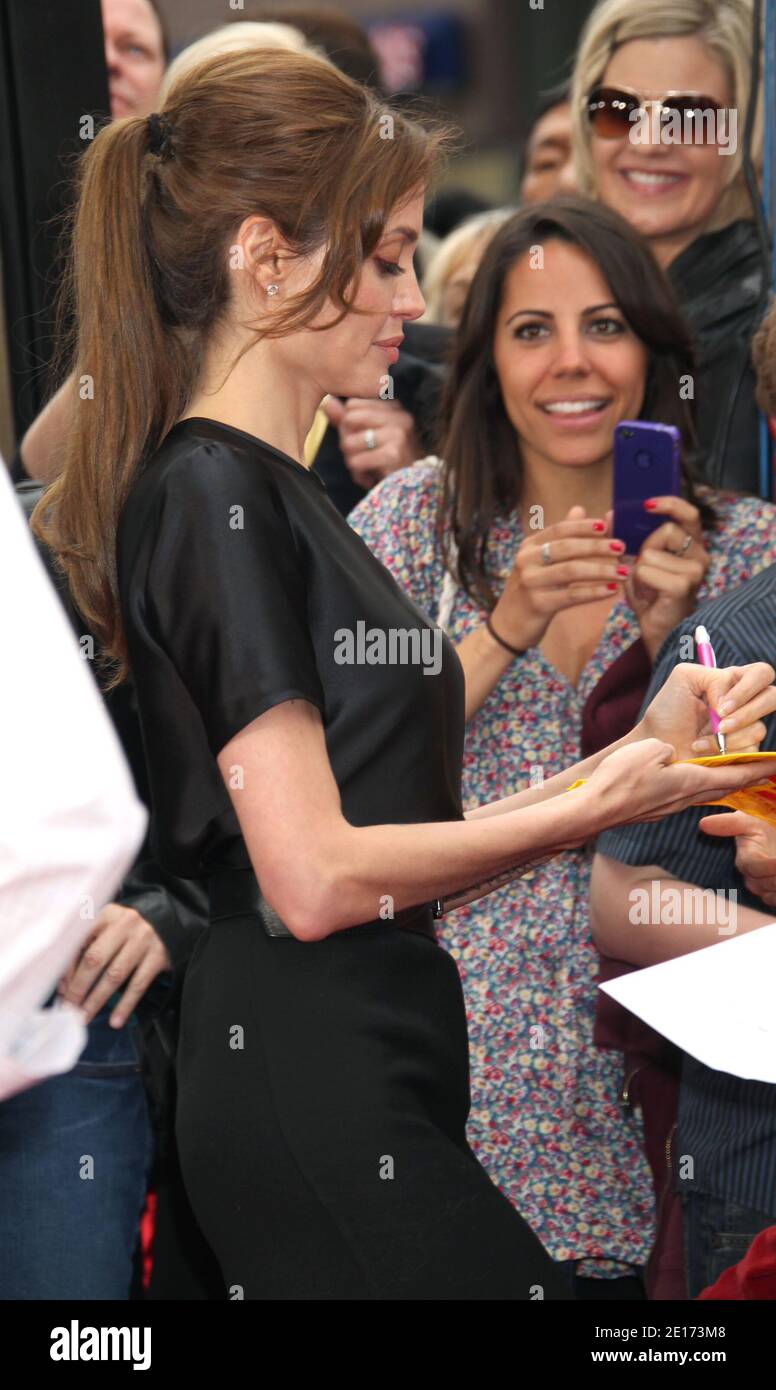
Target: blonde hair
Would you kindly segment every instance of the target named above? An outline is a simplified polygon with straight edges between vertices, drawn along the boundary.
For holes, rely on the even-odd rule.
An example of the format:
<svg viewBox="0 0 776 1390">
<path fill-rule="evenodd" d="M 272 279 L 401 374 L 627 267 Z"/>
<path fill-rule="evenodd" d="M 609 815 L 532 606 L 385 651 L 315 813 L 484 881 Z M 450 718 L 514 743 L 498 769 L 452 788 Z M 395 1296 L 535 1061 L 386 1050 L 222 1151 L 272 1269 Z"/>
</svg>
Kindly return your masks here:
<svg viewBox="0 0 776 1390">
<path fill-rule="evenodd" d="M 446 285 L 479 247 L 480 258 L 497 230 L 515 212 L 515 208 L 500 208 L 476 214 L 468 218 L 441 242 L 430 260 L 423 278 L 423 293 L 427 306 L 423 319 L 427 322 L 440 322 Z"/>
<path fill-rule="evenodd" d="M 282 23 L 241 21 L 223 26 L 210 32 L 184 49 L 169 65 L 162 82 L 159 99 L 160 105 L 166 100 L 174 83 L 200 63 L 220 54 L 243 51 L 252 47 L 272 48 L 292 52 L 313 52 L 316 56 L 325 57 L 309 46 L 301 32 L 289 24 Z"/>
<path fill-rule="evenodd" d="M 722 65 L 731 84 L 733 106 L 738 109 L 741 137 L 750 93 L 752 48 L 752 0 L 600 0 L 591 14 L 581 36 L 572 83 L 572 147 L 578 186 L 583 193 L 596 197 L 595 169 L 592 154 L 592 134 L 584 104 L 592 88 L 601 81 L 610 60 L 618 47 L 635 40 L 675 37 L 698 37 Z M 727 185 L 706 230 L 716 230 L 741 217 L 752 217 L 751 202 L 742 170 L 742 138 L 734 155 L 725 161 L 730 167 Z M 763 133 L 762 91 L 759 91 L 752 140 L 752 163 L 759 178 L 762 163 Z"/>
</svg>

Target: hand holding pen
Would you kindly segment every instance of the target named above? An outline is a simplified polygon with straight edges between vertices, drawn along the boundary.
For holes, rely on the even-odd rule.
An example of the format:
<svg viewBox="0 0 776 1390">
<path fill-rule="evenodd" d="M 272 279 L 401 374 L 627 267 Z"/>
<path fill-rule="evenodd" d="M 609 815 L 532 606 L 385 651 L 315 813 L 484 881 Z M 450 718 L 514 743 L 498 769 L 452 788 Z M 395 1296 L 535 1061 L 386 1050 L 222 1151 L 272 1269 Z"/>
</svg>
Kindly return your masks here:
<svg viewBox="0 0 776 1390">
<path fill-rule="evenodd" d="M 701 625 L 695 629 L 694 639 L 698 664 L 711 669 L 717 669 L 716 659 L 709 635 L 705 627 Z M 716 737 L 720 754 L 726 754 L 726 744 L 725 735 L 720 732 L 720 718 L 716 711 L 709 709 L 709 721 L 712 732 Z"/>
</svg>

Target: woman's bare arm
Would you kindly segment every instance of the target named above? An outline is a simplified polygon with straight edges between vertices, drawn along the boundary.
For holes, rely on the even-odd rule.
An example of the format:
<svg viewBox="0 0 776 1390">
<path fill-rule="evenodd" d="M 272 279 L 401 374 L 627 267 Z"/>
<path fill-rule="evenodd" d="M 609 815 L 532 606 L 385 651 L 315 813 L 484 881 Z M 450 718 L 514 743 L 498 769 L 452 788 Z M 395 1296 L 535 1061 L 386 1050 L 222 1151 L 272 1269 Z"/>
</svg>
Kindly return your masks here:
<svg viewBox="0 0 776 1390">
<path fill-rule="evenodd" d="M 598 853 L 594 856 L 590 895 L 591 923 L 595 942 L 604 955 L 640 966 L 649 966 L 677 957 L 772 923 L 774 916 L 740 905 L 727 894 L 721 902 L 696 886 L 676 879 L 657 865 L 630 866 Z M 677 903 L 683 920 L 676 923 Z"/>
<path fill-rule="evenodd" d="M 310 941 L 379 916 L 389 897 L 394 912 L 444 896 L 522 864 L 579 845 L 605 827 L 628 819 L 680 809 L 698 798 L 761 776 L 746 768 L 709 769 L 672 763 L 673 748 L 655 739 L 645 739 L 612 755 L 586 785 L 568 796 L 495 816 L 438 823 L 353 827 L 343 815 L 339 791 L 330 765 L 320 713 L 309 702 L 288 700 L 259 716 L 224 747 L 216 759 L 236 810 L 251 861 L 267 901 L 295 936 Z"/>
<path fill-rule="evenodd" d="M 75 390 L 75 378 L 71 375 L 42 409 L 23 437 L 20 448 L 21 458 L 28 475 L 33 479 L 45 483 L 52 481 L 59 469 L 63 442 L 67 433 L 72 394 Z"/>
<path fill-rule="evenodd" d="M 708 708 L 716 708 L 724 698 L 731 702 L 724 723 L 728 752 L 755 752 L 767 733 L 763 719 L 776 709 L 776 690 L 772 684 L 773 668 L 765 663 L 710 670 L 691 663 L 680 663 L 672 672 L 652 700 L 639 723 L 626 736 L 543 783 L 467 812 L 467 819 L 477 819 L 507 813 L 554 798 L 574 781 L 589 778 L 610 754 L 646 738 L 657 738 L 673 745 L 676 759 L 686 759 L 695 755 L 694 742 L 708 721 Z"/>
</svg>

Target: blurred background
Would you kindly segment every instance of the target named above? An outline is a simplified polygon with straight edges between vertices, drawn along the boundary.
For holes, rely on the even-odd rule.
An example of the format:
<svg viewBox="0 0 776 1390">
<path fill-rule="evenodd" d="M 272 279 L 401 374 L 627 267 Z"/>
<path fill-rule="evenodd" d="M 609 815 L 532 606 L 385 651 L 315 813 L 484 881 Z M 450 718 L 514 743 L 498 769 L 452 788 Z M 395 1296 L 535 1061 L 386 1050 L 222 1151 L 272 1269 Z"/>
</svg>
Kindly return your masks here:
<svg viewBox="0 0 776 1390">
<path fill-rule="evenodd" d="M 108 119 L 109 108 L 100 0 L 0 0 L 0 450 L 8 460 L 19 438 L 46 399 L 53 338 L 53 300 L 62 265 L 61 213 L 67 208 L 74 167 L 89 135 L 83 121 Z M 450 119 L 464 132 L 461 148 L 445 175 L 444 186 L 494 206 L 515 201 L 517 196 L 522 148 L 541 94 L 569 76 L 578 34 L 594 0 L 339 0 L 333 4 L 324 2 L 322 9 L 337 10 L 364 27 L 379 63 L 375 81 L 398 102 L 418 97 Z M 292 21 L 301 0 L 154 0 L 166 28 L 170 59 L 194 40 L 227 22 L 256 18 Z"/>
<path fill-rule="evenodd" d="M 517 189 L 517 157 L 540 92 L 568 76 L 579 32 L 592 6 L 592 0 L 542 0 L 488 0 L 342 0 L 335 7 L 363 25 L 381 62 L 380 78 L 387 91 L 422 93 L 461 126 L 471 147 L 449 172 L 448 181 L 467 186 L 498 204 L 514 197 Z M 237 4 L 230 7 L 228 0 L 159 0 L 174 52 L 230 16 L 239 17 Z M 293 0 L 261 6 L 262 11 L 273 8 L 279 17 L 294 10 Z M 241 7 L 246 18 L 259 7 L 248 0 Z"/>
</svg>

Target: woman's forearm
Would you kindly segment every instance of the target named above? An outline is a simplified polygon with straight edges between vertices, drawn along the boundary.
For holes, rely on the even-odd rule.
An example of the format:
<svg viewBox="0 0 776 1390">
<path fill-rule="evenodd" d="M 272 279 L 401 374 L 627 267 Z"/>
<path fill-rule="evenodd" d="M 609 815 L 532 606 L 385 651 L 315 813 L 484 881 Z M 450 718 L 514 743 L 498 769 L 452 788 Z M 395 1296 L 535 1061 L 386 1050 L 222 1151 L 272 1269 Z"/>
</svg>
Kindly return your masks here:
<svg viewBox="0 0 776 1390">
<path fill-rule="evenodd" d="M 509 813 L 477 823 L 470 821 L 354 827 L 344 822 L 332 827 L 316 863 L 308 862 L 293 883 L 286 882 L 284 892 L 273 893 L 272 872 L 263 877 L 267 899 L 283 918 L 282 897 L 293 920 L 288 922 L 295 935 L 312 940 L 375 918 L 388 918 L 406 908 L 445 897 L 520 866 L 527 866 L 584 842 L 598 829 L 599 814 L 594 799 L 582 791 L 563 801 Z"/>
<path fill-rule="evenodd" d="M 591 921 L 594 940 L 604 955 L 642 967 L 664 962 L 773 923 L 773 914 L 738 905 L 736 895 L 722 890 L 718 892 L 675 879 L 658 866 L 629 866 L 599 853 L 594 856 L 590 895 Z"/>
<path fill-rule="evenodd" d="M 483 624 L 465 637 L 457 645 L 457 653 L 464 669 L 465 681 L 465 716 L 467 723 L 481 707 L 506 671 L 514 661 L 520 661 L 521 657 L 515 657 L 494 639 Z"/>
<path fill-rule="evenodd" d="M 70 375 L 33 421 L 23 438 L 21 445 L 22 462 L 29 477 L 37 481 L 48 483 L 55 477 L 59 469 L 62 446 L 69 427 L 73 395 L 76 389 L 75 377 Z"/>
<path fill-rule="evenodd" d="M 604 758 L 613 752 L 636 741 L 644 736 L 639 724 L 627 735 L 541 783 L 496 801 L 483 804 L 466 812 L 466 818 L 470 820 L 496 816 L 537 805 L 556 797 L 567 789 L 575 781 L 589 778 Z"/>
</svg>

